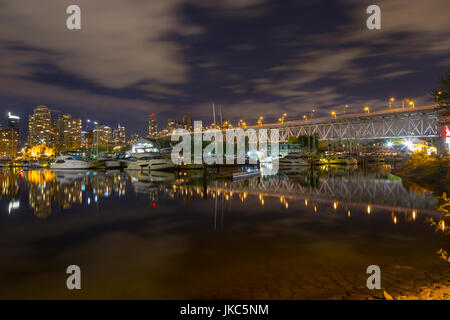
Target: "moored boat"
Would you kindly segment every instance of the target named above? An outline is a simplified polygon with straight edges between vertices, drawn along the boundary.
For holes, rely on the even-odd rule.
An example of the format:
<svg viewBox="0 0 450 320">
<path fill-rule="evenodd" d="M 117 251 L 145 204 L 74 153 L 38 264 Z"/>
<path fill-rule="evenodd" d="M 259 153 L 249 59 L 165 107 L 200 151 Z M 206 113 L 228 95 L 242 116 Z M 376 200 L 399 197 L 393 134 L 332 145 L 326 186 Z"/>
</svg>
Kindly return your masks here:
<svg viewBox="0 0 450 320">
<path fill-rule="evenodd" d="M 60 155 L 56 157 L 55 162 L 50 165 L 50 169 L 55 170 L 75 170 L 79 169 L 86 170 L 90 168 L 90 163 L 87 161 L 80 159 L 78 159 L 72 156 L 68 155 Z"/>
</svg>

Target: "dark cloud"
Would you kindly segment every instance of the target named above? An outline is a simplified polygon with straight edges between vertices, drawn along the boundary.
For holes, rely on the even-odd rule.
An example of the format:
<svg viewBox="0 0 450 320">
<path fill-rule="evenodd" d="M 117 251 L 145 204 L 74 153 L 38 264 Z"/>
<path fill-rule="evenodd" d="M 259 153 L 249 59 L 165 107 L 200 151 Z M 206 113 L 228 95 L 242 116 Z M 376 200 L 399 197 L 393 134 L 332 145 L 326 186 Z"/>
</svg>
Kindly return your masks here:
<svg viewBox="0 0 450 320">
<path fill-rule="evenodd" d="M 104 122 L 119 121 L 133 131 L 145 133 L 147 113 L 155 112 L 160 115 L 161 125 L 165 119 L 188 112 L 196 119 L 211 119 L 211 102 L 223 106 L 224 117 L 235 121 L 241 118 L 256 121 L 257 115 L 264 115 L 266 120 L 275 119 L 283 112 L 294 118 L 314 108 L 324 113 L 348 103 L 356 108 L 369 102 L 376 107 L 383 107 L 388 96 L 412 96 L 423 103 L 428 103 L 427 93 L 449 64 L 450 40 L 450 2 L 446 0 L 428 0 L 366 1 L 355 0 L 302 2 L 298 1 L 244 0 L 211 1 L 203 0 L 160 0 L 127 2 L 118 0 L 77 0 L 82 10 L 82 31 L 68 31 L 65 26 L 66 7 L 73 2 L 66 0 L 17 1 L 3 0 L 0 12 L 0 94 L 5 108 L 19 110 L 24 117 L 35 105 L 44 104 L 83 117 L 95 117 Z M 366 9 L 369 4 L 379 4 L 382 12 L 382 31 L 370 31 L 365 28 Z"/>
</svg>

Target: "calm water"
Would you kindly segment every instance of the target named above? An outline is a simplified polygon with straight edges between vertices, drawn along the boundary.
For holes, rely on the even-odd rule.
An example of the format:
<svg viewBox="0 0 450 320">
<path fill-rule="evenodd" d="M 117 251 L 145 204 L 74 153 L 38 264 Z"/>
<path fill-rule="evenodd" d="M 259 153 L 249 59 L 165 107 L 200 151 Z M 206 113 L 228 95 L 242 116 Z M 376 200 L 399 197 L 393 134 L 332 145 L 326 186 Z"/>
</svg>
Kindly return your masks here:
<svg viewBox="0 0 450 320">
<path fill-rule="evenodd" d="M 374 263 L 382 269 L 382 288 L 393 294 L 409 294 L 424 285 L 449 281 L 449 266 L 437 256 L 436 249 L 448 247 L 448 239 L 424 222 L 425 218 L 440 216 L 435 210 L 438 200 L 426 189 L 406 185 L 397 177 L 390 175 L 388 168 L 361 170 L 329 167 L 313 172 L 306 168 L 301 172 L 283 172 L 275 176 L 263 176 L 244 181 L 203 181 L 201 173 L 193 171 L 147 175 L 136 173 L 130 175 L 125 172 L 67 172 L 7 170 L 0 171 L 1 194 L 0 203 L 0 298 L 128 298 L 175 299 L 192 298 L 303 299 L 380 298 L 383 291 L 366 289 L 366 268 Z M 66 267 L 73 264 L 80 265 L 82 272 L 82 291 L 69 291 L 66 287 Z"/>
</svg>

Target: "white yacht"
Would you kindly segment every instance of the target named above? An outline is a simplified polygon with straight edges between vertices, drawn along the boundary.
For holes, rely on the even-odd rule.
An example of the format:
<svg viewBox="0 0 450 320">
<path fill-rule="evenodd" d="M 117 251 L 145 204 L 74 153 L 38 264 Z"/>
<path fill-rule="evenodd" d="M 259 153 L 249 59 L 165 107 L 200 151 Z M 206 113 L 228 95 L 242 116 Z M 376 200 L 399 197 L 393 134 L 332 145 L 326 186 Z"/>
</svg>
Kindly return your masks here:
<svg viewBox="0 0 450 320">
<path fill-rule="evenodd" d="M 133 154 L 135 161 L 129 160 L 127 170 L 164 170 L 171 169 L 175 168 L 175 166 L 171 159 L 162 155 L 158 153 L 137 153 Z"/>
<path fill-rule="evenodd" d="M 286 167 L 305 166 L 309 166 L 310 162 L 308 161 L 307 157 L 302 154 L 298 153 L 291 153 L 284 157 L 279 159 L 279 167 Z"/>
<path fill-rule="evenodd" d="M 89 169 L 90 165 L 91 164 L 87 161 L 77 159 L 72 156 L 68 155 L 60 155 L 56 157 L 55 162 L 50 165 L 50 169 L 55 170 L 64 170 Z"/>
</svg>

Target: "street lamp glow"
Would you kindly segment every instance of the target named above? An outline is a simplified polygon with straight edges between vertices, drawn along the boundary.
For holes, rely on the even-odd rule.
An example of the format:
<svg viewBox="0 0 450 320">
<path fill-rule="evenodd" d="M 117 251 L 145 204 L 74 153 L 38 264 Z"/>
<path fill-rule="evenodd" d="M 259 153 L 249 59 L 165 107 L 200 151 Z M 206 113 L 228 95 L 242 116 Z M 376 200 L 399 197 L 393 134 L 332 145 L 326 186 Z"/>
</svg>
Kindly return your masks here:
<svg viewBox="0 0 450 320">
<path fill-rule="evenodd" d="M 364 108 L 364 112 L 365 111 L 368 113 L 370 113 L 370 107 L 369 106 L 365 106 Z"/>
<path fill-rule="evenodd" d="M 413 143 L 409 140 L 403 140 L 403 145 L 407 147 L 408 150 L 411 150 L 413 147 Z"/>
<path fill-rule="evenodd" d="M 392 102 L 396 101 L 395 100 L 395 98 L 393 97 L 391 97 L 388 102 L 388 104 L 389 110 L 390 110 L 392 106 Z"/>
<path fill-rule="evenodd" d="M 335 111 L 332 111 L 331 113 L 332 117 L 333 115 L 336 120 L 337 116 L 337 115 Z"/>
</svg>

